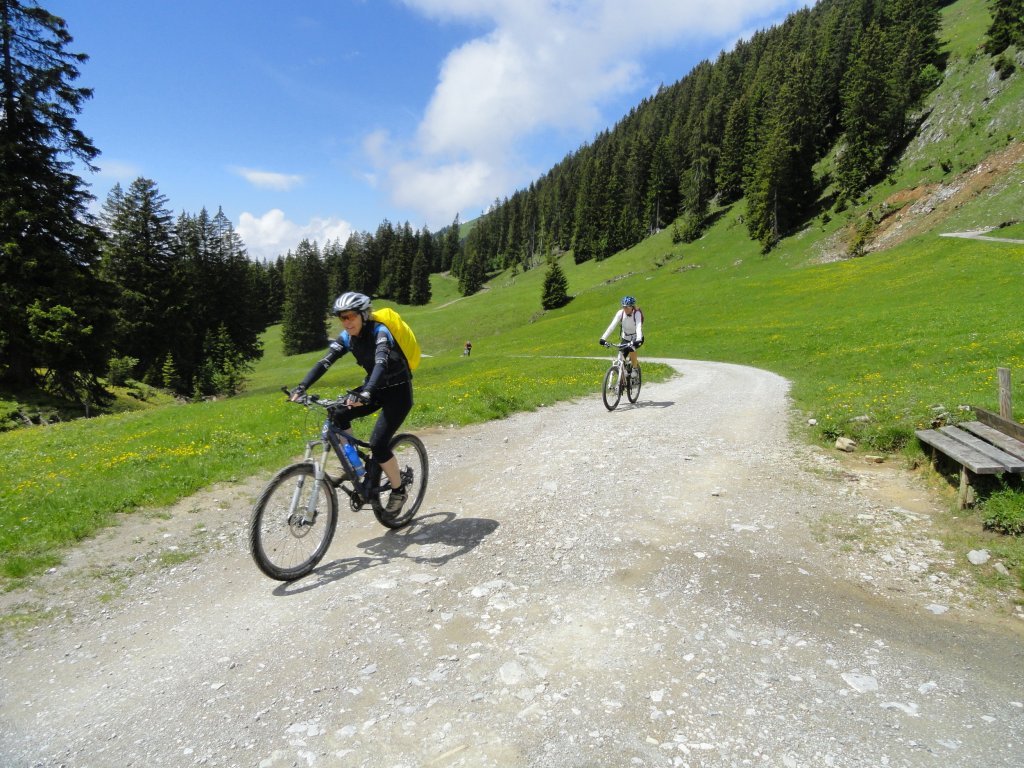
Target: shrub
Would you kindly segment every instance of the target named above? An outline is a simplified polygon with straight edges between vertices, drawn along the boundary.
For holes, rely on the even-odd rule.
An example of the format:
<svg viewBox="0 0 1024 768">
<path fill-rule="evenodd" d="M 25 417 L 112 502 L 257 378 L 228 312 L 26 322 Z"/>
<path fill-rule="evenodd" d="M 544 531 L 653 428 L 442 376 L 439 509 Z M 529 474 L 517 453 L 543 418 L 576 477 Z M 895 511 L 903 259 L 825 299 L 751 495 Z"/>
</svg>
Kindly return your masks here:
<svg viewBox="0 0 1024 768">
<path fill-rule="evenodd" d="M 996 59 L 993 64 L 995 70 L 1001 80 L 1006 80 L 1014 73 L 1016 66 L 1012 60 L 1004 54 Z"/>
<path fill-rule="evenodd" d="M 115 357 L 110 360 L 107 377 L 110 384 L 114 386 L 125 386 L 139 362 L 137 358 L 129 356 Z"/>
<path fill-rule="evenodd" d="M 985 527 L 998 532 L 1014 536 L 1024 536 L 1024 495 L 1011 489 L 1005 489 L 993 493 L 983 504 L 983 518 Z"/>
</svg>

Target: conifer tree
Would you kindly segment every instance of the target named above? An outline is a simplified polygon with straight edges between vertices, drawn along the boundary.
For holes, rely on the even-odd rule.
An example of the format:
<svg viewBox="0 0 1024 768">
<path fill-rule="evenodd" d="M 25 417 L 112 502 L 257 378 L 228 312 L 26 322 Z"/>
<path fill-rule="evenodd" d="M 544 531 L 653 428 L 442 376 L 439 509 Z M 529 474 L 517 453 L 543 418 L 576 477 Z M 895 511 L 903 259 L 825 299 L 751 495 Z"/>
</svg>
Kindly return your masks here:
<svg viewBox="0 0 1024 768">
<path fill-rule="evenodd" d="M 276 260 L 266 265 L 266 277 L 267 293 L 266 306 L 264 315 L 268 325 L 279 322 L 282 316 L 284 301 L 284 256 L 278 256 Z"/>
<path fill-rule="evenodd" d="M 327 276 L 328 292 L 328 297 L 336 297 L 349 290 L 349 277 L 351 252 L 346 249 L 339 239 L 332 241 L 328 240 L 325 244 L 323 250 L 323 258 L 325 270 Z"/>
<path fill-rule="evenodd" d="M 879 177 L 893 142 L 893 134 L 898 130 L 896 124 L 903 114 L 898 111 L 897 97 L 887 76 L 890 57 L 885 45 L 882 29 L 874 23 L 862 36 L 844 80 L 842 91 L 842 122 L 845 129 L 845 143 L 837 158 L 836 177 L 841 199 L 852 199 Z"/>
<path fill-rule="evenodd" d="M 209 331 L 222 327 L 232 346 L 232 354 L 242 361 L 253 361 L 263 353 L 258 334 L 280 313 L 283 300 L 283 263 L 268 271 L 265 284 L 260 275 L 260 268 L 249 261 L 240 239 L 221 209 L 212 218 L 204 208 L 198 215 L 181 214 L 174 227 L 174 289 L 161 325 L 163 334 L 157 344 L 166 344 L 173 356 L 180 383 L 179 393 L 211 394 L 214 386 L 207 361 L 211 354 L 223 356 L 215 347 Z M 222 345 L 224 340 L 218 339 L 215 344 Z"/>
<path fill-rule="evenodd" d="M 1024 48 L 1024 0 L 991 0 L 992 23 L 986 33 L 986 41 L 983 46 L 986 53 L 995 56 L 1005 51 L 1007 47 L 1014 45 L 1020 48 Z"/>
<path fill-rule="evenodd" d="M 254 360 L 262 355 L 262 347 L 258 336 L 266 326 L 266 321 L 259 313 L 259 303 L 251 278 L 250 263 L 243 242 L 221 208 L 212 219 L 213 233 L 212 241 L 216 255 L 214 262 L 217 268 L 215 301 L 208 319 L 208 328 L 223 325 L 235 352 L 244 360 Z"/>
<path fill-rule="evenodd" d="M 347 289 L 372 295 L 375 286 L 370 286 L 368 276 L 372 272 L 369 262 L 371 257 L 369 244 L 371 239 L 368 233 L 353 232 L 349 237 L 344 246 L 345 258 L 348 264 L 348 276 Z"/>
<path fill-rule="evenodd" d="M 73 85 L 87 56 L 66 50 L 73 40 L 64 21 L 35 4 L 16 0 L 0 0 L 0 329 L 0 380 L 18 390 L 38 384 L 38 371 L 45 371 L 45 380 L 64 395 L 97 399 L 105 394 L 97 379 L 106 369 L 109 324 L 104 313 L 110 290 L 96 276 L 100 234 L 86 208 L 92 197 L 71 168 L 76 161 L 90 169 L 98 151 L 76 124 L 76 118 L 92 90 Z"/>
<path fill-rule="evenodd" d="M 140 379 L 148 371 L 150 379 L 162 377 L 161 365 L 170 348 L 167 342 L 178 330 L 172 308 L 172 297 L 175 293 L 173 281 L 173 219 L 165 198 L 152 180 L 138 177 L 125 193 L 117 184 L 105 200 L 101 218 L 106 237 L 102 250 L 101 275 L 115 288 L 116 294 L 110 308 L 114 321 L 113 354 L 133 357 L 138 361 L 131 375 Z"/>
<path fill-rule="evenodd" d="M 413 261 L 409 294 L 409 303 L 415 305 L 424 305 L 430 302 L 432 292 L 430 277 L 430 266 L 433 260 L 432 255 L 433 247 L 431 234 L 425 226 L 418 239 L 417 251 Z"/>
<path fill-rule="evenodd" d="M 806 207 L 813 194 L 814 130 L 803 107 L 808 101 L 808 91 L 811 81 L 807 53 L 796 55 L 787 68 L 793 73 L 780 87 L 765 126 L 765 135 L 755 160 L 753 174 L 745 189 L 748 202 L 747 228 L 752 237 L 760 242 L 764 253 L 773 248 L 780 238 L 802 219 Z"/>
<path fill-rule="evenodd" d="M 327 325 L 326 320 L 329 300 L 323 264 L 317 247 L 306 239 L 298 245 L 294 254 L 289 253 L 285 263 L 285 297 L 282 334 L 284 354 L 291 355 L 322 349 L 327 339 Z"/>
<path fill-rule="evenodd" d="M 644 210 L 644 219 L 647 225 L 646 234 L 652 234 L 661 230 L 667 222 L 674 218 L 676 197 L 673 193 L 672 177 L 667 137 L 663 136 L 658 141 L 653 152 L 647 180 Z"/>
<path fill-rule="evenodd" d="M 472 295 L 481 289 L 486 279 L 486 269 L 484 263 L 484 256 L 473 245 L 471 238 L 465 250 L 463 263 L 459 275 L 459 289 L 463 296 Z"/>
<path fill-rule="evenodd" d="M 556 258 L 551 258 L 545 276 L 541 303 L 543 309 L 548 310 L 559 308 L 569 303 L 567 279 Z"/>
<path fill-rule="evenodd" d="M 603 258 L 599 246 L 601 223 L 601 201 L 596 187 L 600 184 L 596 162 L 592 159 L 584 165 L 575 212 L 576 225 L 572 244 L 575 263 L 579 264 L 594 259 Z"/>
<path fill-rule="evenodd" d="M 418 248 L 417 237 L 407 220 L 397 235 L 394 247 L 395 251 L 395 257 L 391 266 L 393 272 L 392 279 L 393 290 L 391 296 L 398 304 L 410 304 L 410 299 L 413 265 Z"/>
<path fill-rule="evenodd" d="M 748 132 L 748 108 L 745 100 L 741 98 L 734 101 L 729 111 L 725 126 L 720 161 L 717 168 L 717 183 L 722 203 L 727 204 L 739 199 L 743 195 L 744 175 L 746 164 L 746 148 Z"/>
<path fill-rule="evenodd" d="M 457 213 L 452 223 L 447 229 L 444 234 L 441 247 L 439 250 L 439 257 L 432 271 L 437 272 L 444 272 L 452 269 L 453 264 L 460 249 L 460 231 L 461 227 L 458 214 Z"/>
</svg>

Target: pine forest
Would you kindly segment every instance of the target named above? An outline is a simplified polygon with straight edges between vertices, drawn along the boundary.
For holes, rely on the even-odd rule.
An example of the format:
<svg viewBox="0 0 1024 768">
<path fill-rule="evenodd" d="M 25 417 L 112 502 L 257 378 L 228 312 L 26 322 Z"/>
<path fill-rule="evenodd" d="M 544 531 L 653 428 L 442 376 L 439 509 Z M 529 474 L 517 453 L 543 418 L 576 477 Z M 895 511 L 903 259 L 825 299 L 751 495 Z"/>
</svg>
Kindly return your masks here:
<svg viewBox="0 0 1024 768">
<path fill-rule="evenodd" d="M 601 260 L 668 227 L 675 242 L 691 242 L 700 236 L 724 207 L 746 200 L 746 232 L 765 255 L 814 216 L 841 211 L 887 174 L 919 127 L 921 100 L 942 81 L 944 65 L 938 40 L 941 0 L 823 0 L 791 15 L 780 25 L 754 34 L 641 102 L 610 128 L 471 222 L 458 220 L 436 232 L 387 221 L 342 241 L 304 242 L 270 262 L 254 262 L 223 212 L 174 215 L 156 180 L 138 178 L 126 189 L 112 188 L 95 216 L 88 211 L 94 196 L 73 170 L 76 163 L 90 167 L 100 150 L 76 127 L 76 118 L 93 91 L 76 82 L 88 53 L 74 52 L 73 36 L 64 21 L 28 0 L 0 0 L 0 77 L 3 81 L 0 127 L 0 385 L 13 392 L 37 389 L 102 409 L 108 385 L 136 380 L 193 398 L 238 391 L 249 367 L 261 354 L 259 333 L 281 321 L 286 353 L 323 348 L 330 298 L 351 289 L 407 306 L 431 301 L 431 274 L 450 272 L 464 295 L 474 294 L 498 270 L 550 269 L 540 307 L 551 309 L 566 303 L 565 276 L 552 258 L 571 251 L 575 263 Z M 1009 46 L 1024 43 L 1022 0 L 993 0 L 985 49 L 1001 78 L 1010 76 L 1015 64 L 1000 54 Z"/>
</svg>

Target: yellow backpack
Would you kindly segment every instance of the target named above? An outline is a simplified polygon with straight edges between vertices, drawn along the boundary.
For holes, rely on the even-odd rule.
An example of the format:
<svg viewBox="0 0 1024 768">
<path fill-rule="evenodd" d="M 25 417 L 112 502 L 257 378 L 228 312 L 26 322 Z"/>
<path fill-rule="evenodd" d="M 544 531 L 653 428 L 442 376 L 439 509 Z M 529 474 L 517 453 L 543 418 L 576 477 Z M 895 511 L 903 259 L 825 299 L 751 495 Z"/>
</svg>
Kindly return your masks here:
<svg viewBox="0 0 1024 768">
<path fill-rule="evenodd" d="M 373 309 L 371 319 L 385 325 L 399 346 L 405 356 L 411 371 L 415 371 L 419 366 L 422 354 L 420 346 L 411 327 L 407 324 L 395 310 L 389 308 Z"/>
</svg>

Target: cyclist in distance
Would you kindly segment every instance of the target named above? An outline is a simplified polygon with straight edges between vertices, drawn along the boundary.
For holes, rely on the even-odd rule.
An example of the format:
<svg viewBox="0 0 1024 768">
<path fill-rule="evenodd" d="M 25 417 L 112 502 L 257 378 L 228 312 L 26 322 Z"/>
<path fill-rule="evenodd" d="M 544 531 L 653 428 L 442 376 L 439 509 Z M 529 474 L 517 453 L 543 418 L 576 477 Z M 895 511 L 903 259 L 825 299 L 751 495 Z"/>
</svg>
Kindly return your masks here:
<svg viewBox="0 0 1024 768">
<path fill-rule="evenodd" d="M 370 297 L 356 292 L 346 292 L 337 298 L 332 311 L 340 320 L 343 330 L 330 344 L 326 355 L 312 367 L 298 386 L 291 390 L 291 401 L 298 401 L 309 387 L 323 376 L 331 365 L 349 351 L 353 354 L 357 363 L 365 370 L 366 376 L 358 393 L 349 397 L 349 409 L 341 412 L 337 426 L 351 435 L 351 421 L 381 410 L 369 439 L 374 458 L 380 465 L 391 484 L 392 490 L 385 510 L 390 514 L 396 514 L 405 503 L 407 492 L 402 483 L 398 462 L 389 448 L 389 444 L 413 406 L 412 372 L 399 345 L 385 325 L 373 320 Z"/>
<path fill-rule="evenodd" d="M 642 330 L 643 314 L 639 307 L 637 307 L 635 297 L 626 295 L 621 299 L 621 307 L 615 314 L 609 326 L 598 341 L 603 347 L 607 337 L 615 330 L 616 325 L 620 325 L 621 343 L 631 343 L 629 351 L 629 360 L 634 369 L 639 370 L 640 366 L 636 351 L 643 343 L 644 339 Z"/>
</svg>

